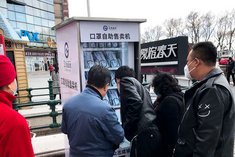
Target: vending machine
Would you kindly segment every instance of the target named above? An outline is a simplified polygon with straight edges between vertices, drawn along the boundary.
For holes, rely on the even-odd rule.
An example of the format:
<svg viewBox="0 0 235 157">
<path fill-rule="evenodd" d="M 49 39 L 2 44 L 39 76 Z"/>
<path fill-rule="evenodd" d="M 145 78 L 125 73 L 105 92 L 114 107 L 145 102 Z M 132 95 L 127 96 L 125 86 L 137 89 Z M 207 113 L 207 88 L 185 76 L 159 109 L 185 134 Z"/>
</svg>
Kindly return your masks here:
<svg viewBox="0 0 235 157">
<path fill-rule="evenodd" d="M 62 104 L 73 95 L 80 93 L 85 88 L 89 69 L 94 65 L 98 64 L 108 68 L 110 70 L 112 78 L 109 89 L 104 99 L 108 103 L 114 108 L 120 121 L 120 103 L 116 84 L 114 76 L 115 76 L 115 72 L 121 65 L 126 65 L 134 69 L 137 77 L 140 81 L 140 23 L 145 22 L 145 19 L 128 19 L 102 18 L 80 17 L 73 17 L 54 27 L 56 31 L 59 70 L 60 76 L 60 81 Z M 119 149 L 115 153 L 116 156 L 121 156 L 124 151 Z"/>
</svg>

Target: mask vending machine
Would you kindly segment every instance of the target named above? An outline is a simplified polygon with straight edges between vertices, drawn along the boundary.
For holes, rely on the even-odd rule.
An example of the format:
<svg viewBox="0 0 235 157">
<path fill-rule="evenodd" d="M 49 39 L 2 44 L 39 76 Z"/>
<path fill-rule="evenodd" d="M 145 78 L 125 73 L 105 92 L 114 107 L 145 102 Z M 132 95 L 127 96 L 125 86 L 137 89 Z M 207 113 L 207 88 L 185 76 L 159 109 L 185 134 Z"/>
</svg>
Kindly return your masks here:
<svg viewBox="0 0 235 157">
<path fill-rule="evenodd" d="M 108 68 L 110 70 L 112 78 L 109 89 L 103 100 L 110 104 L 115 110 L 120 122 L 120 104 L 117 87 L 114 76 L 115 76 L 115 72 L 121 65 L 127 65 L 135 70 L 136 76 L 140 81 L 140 23 L 145 22 L 145 19 L 125 19 L 103 18 L 95 18 L 73 17 L 54 27 L 56 31 L 58 54 L 58 59 L 60 78 L 60 85 L 62 101 L 62 104 L 72 96 L 79 93 L 85 89 L 89 69 L 94 65 L 98 64 Z M 120 148 L 115 152 L 115 156 L 125 155 L 128 151 Z M 123 145 L 125 145 L 124 141 Z"/>
</svg>

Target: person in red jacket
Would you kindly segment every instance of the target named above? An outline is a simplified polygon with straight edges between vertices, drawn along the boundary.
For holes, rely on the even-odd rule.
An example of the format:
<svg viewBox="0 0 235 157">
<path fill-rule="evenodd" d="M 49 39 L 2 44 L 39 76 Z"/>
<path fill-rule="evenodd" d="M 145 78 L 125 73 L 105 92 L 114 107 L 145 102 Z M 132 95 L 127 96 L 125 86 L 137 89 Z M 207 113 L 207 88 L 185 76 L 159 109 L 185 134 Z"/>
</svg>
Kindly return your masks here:
<svg viewBox="0 0 235 157">
<path fill-rule="evenodd" d="M 16 92 L 17 88 L 16 79 L 16 73 L 13 65 L 9 59 L 6 56 L 0 55 L 0 157 L 34 157 L 34 153 L 31 141 L 30 131 L 27 123 L 24 117 L 17 112 L 12 108 L 12 102 L 16 97 L 14 96 Z"/>
</svg>

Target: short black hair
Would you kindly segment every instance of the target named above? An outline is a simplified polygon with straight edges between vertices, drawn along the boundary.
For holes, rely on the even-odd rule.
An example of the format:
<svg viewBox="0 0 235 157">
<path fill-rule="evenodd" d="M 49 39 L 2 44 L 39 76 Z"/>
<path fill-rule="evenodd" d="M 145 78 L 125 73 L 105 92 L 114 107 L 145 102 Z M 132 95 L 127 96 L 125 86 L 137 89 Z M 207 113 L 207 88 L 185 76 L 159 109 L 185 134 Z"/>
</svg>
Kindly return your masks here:
<svg viewBox="0 0 235 157">
<path fill-rule="evenodd" d="M 88 72 L 88 78 L 87 83 L 90 85 L 92 85 L 98 88 L 106 87 L 104 86 L 111 82 L 111 75 L 110 71 L 106 68 L 102 66 L 98 65 L 93 65 L 95 66 L 92 66 Z"/>
<path fill-rule="evenodd" d="M 163 96 L 176 92 L 180 92 L 181 90 L 181 89 L 176 78 L 172 77 L 170 74 L 162 72 L 157 72 L 157 73 L 153 79 L 152 82 L 152 87 L 154 88 L 154 92 L 155 94 L 159 93 Z"/>
<path fill-rule="evenodd" d="M 121 66 L 116 70 L 115 75 L 115 80 L 118 79 L 120 79 L 124 77 L 135 77 L 135 73 L 133 69 L 127 66 Z"/>
<path fill-rule="evenodd" d="M 200 42 L 196 44 L 192 47 L 192 57 L 195 58 L 201 59 L 206 65 L 211 66 L 215 66 L 216 62 L 217 54 L 217 50 L 215 46 L 214 46 L 212 42 Z"/>
</svg>

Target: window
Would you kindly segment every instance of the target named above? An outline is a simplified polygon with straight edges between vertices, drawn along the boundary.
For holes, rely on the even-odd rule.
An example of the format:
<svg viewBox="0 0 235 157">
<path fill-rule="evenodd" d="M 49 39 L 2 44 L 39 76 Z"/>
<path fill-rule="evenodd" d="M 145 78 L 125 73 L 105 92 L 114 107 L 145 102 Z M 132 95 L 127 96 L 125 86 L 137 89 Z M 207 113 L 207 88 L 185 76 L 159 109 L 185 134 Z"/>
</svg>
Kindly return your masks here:
<svg viewBox="0 0 235 157">
<path fill-rule="evenodd" d="M 33 6 L 32 0 L 25 0 L 25 3 L 30 6 Z"/>
<path fill-rule="evenodd" d="M 32 7 L 26 6 L 26 14 L 33 15 L 34 15 L 34 12 Z"/>
<path fill-rule="evenodd" d="M 15 21 L 9 21 L 13 28 L 17 28 L 16 23 Z"/>
<path fill-rule="evenodd" d="M 33 1 L 33 6 L 35 7 L 39 7 L 40 5 L 38 0 L 30 0 Z"/>
<path fill-rule="evenodd" d="M 48 12 L 44 11 L 41 10 L 41 16 L 42 18 L 46 18 L 47 20 L 48 16 Z"/>
<path fill-rule="evenodd" d="M 50 20 L 54 20 L 55 18 L 54 14 L 52 13 L 48 13 L 48 19 Z"/>
<path fill-rule="evenodd" d="M 26 30 L 27 29 L 26 24 L 27 23 L 17 22 L 17 28 L 21 29 L 22 30 Z"/>
<path fill-rule="evenodd" d="M 48 11 L 53 12 L 54 12 L 54 6 L 52 5 L 48 5 Z"/>
<path fill-rule="evenodd" d="M 42 27 L 40 26 L 35 26 L 35 32 L 36 32 L 41 34 L 42 32 Z"/>
<path fill-rule="evenodd" d="M 42 19 L 42 26 L 50 27 L 49 26 L 49 21 L 45 19 Z"/>
<path fill-rule="evenodd" d="M 9 20 L 15 20 L 15 13 L 11 11 L 8 11 L 8 16 Z"/>
<path fill-rule="evenodd" d="M 42 2 L 40 2 L 40 7 L 42 10 L 46 10 L 47 11 L 48 10 L 47 6 L 48 6 L 46 3 Z"/>
<path fill-rule="evenodd" d="M 27 30 L 31 32 L 35 32 L 35 30 L 34 25 L 30 24 L 27 25 Z"/>
<path fill-rule="evenodd" d="M 41 17 L 41 12 L 38 8 L 37 10 L 35 7 L 33 11 L 35 16 Z"/>
<path fill-rule="evenodd" d="M 8 10 L 4 8 L 0 8 L 0 12 L 6 19 L 8 15 L 7 11 Z"/>
<path fill-rule="evenodd" d="M 42 19 L 38 17 L 34 17 L 34 24 L 38 25 L 42 25 Z"/>
<path fill-rule="evenodd" d="M 16 13 L 16 21 L 22 22 L 26 22 L 26 15 L 21 13 Z"/>
<path fill-rule="evenodd" d="M 16 12 L 25 13 L 25 6 L 17 5 L 15 5 L 15 10 Z"/>
<path fill-rule="evenodd" d="M 13 11 L 14 11 L 14 5 L 12 4 L 7 3 L 7 9 Z"/>
<path fill-rule="evenodd" d="M 26 15 L 26 19 L 27 23 L 35 24 L 34 23 L 34 17 L 30 15 Z"/>
</svg>

